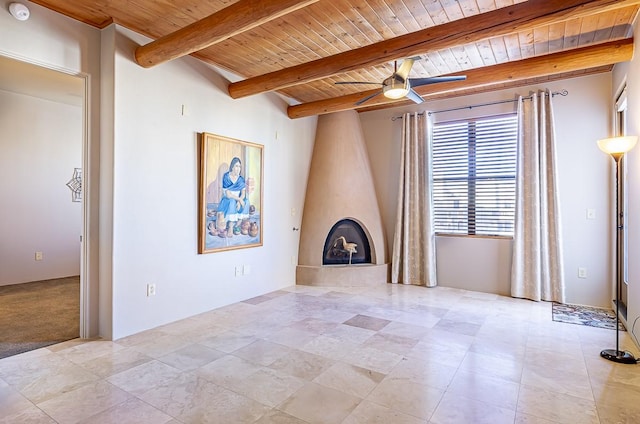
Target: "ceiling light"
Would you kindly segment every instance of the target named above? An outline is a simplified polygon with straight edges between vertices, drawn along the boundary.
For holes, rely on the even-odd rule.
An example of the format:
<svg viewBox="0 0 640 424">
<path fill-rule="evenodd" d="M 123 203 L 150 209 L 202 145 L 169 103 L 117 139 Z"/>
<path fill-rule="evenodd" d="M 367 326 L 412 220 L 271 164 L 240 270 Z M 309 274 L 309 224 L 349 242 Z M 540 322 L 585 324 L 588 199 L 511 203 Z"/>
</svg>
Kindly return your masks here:
<svg viewBox="0 0 640 424">
<path fill-rule="evenodd" d="M 13 16 L 18 20 L 22 21 L 26 21 L 29 17 L 30 16 L 30 12 L 28 8 L 24 4 L 18 3 L 11 3 L 9 6 L 9 10 L 12 16 Z"/>
<path fill-rule="evenodd" d="M 396 79 L 392 76 L 392 77 L 386 79 L 383 83 L 383 93 L 385 97 L 392 99 L 399 99 L 405 97 L 409 93 L 410 87 L 408 80 L 401 82 Z"/>
</svg>

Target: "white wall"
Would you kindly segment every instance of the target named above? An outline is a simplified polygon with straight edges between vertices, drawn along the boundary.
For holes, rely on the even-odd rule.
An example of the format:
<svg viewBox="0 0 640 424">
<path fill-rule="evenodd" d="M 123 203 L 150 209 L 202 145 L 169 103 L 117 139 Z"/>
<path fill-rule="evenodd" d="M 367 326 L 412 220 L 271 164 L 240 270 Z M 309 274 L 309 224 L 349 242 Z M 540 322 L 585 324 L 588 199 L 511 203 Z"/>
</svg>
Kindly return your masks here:
<svg viewBox="0 0 640 424">
<path fill-rule="evenodd" d="M 81 203 L 71 202 L 71 191 L 66 185 L 73 175 L 74 168 L 82 166 L 82 107 L 65 104 L 17 93 L 0 90 L 0 195 L 3 205 L 0 212 L 0 286 L 70 276 L 80 274 L 80 236 L 82 229 Z M 42 261 L 35 261 L 35 251 L 44 253 Z"/>
<path fill-rule="evenodd" d="M 631 329 L 640 317 L 640 261 L 637 260 L 640 256 L 640 146 L 637 146 L 627 154 L 627 175 L 629 202 L 628 217 L 628 226 L 629 240 L 628 251 L 629 263 L 628 267 L 629 277 L 627 305 L 627 321 Z M 628 135 L 640 135 L 640 52 L 636 44 L 633 60 L 622 65 L 618 65 L 614 68 L 612 90 L 617 90 L 626 79 L 627 85 L 628 111 Z M 634 33 L 635 40 L 640 39 L 640 29 L 636 23 Z M 634 338 L 638 344 L 638 326 L 635 326 Z M 608 100 L 613 106 L 613 96 Z M 607 135 L 613 135 L 612 128 Z"/>
<path fill-rule="evenodd" d="M 429 102 L 419 106 L 383 110 L 360 114 L 371 161 L 388 238 L 392 241 L 396 209 L 397 172 L 399 161 L 400 120 L 392 121 L 392 117 L 401 115 L 404 110 L 439 110 L 504 100 L 514 99 L 517 94 L 528 95 L 531 90 L 548 88 L 554 91 L 569 90 L 568 97 L 556 96 L 554 102 L 559 170 L 559 182 L 567 302 L 597 306 L 610 306 L 607 282 L 610 271 L 608 259 L 601 252 L 608 242 L 608 161 L 596 147 L 596 140 L 606 135 L 608 131 L 611 90 L 611 73 L 606 73 L 536 86 Z M 510 289 L 511 240 L 499 239 L 455 237 L 439 237 L 436 242 L 439 285 L 509 295 Z M 436 122 L 514 111 L 515 103 L 435 114 Z M 587 267 L 588 279 L 577 279 L 577 267 Z M 586 208 L 596 209 L 596 220 L 586 220 Z"/>
<path fill-rule="evenodd" d="M 290 120 L 286 115 L 286 103 L 272 93 L 239 100 L 230 99 L 226 91 L 227 81 L 203 63 L 188 57 L 146 70 L 132 61 L 134 49 L 149 40 L 117 26 L 115 33 L 114 102 L 113 171 L 113 337 L 117 338 L 231 303 L 295 284 L 295 267 L 290 259 L 297 256 L 299 233 L 291 229 L 300 225 L 300 216 L 291 216 L 291 209 L 302 210 L 308 170 L 315 132 L 316 118 Z M 264 201 L 263 247 L 197 255 L 197 136 L 198 132 L 208 132 L 264 145 Z M 251 274 L 235 277 L 235 266 L 250 266 Z M 156 284 L 157 296 L 146 297 L 146 283 Z M 184 117 L 181 113 L 183 104 L 188 112 Z"/>
</svg>

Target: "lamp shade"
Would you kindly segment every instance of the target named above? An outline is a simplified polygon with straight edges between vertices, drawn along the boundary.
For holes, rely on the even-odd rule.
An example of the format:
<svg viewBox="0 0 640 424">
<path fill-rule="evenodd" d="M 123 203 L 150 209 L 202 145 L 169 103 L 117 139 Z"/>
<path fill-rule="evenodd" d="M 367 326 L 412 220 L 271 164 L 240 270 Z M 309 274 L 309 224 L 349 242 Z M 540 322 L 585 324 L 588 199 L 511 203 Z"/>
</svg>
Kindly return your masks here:
<svg viewBox="0 0 640 424">
<path fill-rule="evenodd" d="M 616 137 L 601 139 L 597 141 L 598 147 L 604 152 L 610 154 L 623 154 L 629 151 L 636 145 L 638 138 L 637 136 L 619 136 L 621 137 Z"/>
</svg>

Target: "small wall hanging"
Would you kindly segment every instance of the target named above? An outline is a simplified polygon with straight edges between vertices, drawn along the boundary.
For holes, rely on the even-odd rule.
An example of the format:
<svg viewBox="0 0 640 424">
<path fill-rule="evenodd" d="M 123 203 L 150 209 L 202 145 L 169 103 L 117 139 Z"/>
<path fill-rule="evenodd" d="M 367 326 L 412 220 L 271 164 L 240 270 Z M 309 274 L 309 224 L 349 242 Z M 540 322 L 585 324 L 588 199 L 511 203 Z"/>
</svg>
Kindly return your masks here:
<svg viewBox="0 0 640 424">
<path fill-rule="evenodd" d="M 82 168 L 74 168 L 73 178 L 66 184 L 70 189 L 72 193 L 72 202 L 82 202 Z"/>
</svg>

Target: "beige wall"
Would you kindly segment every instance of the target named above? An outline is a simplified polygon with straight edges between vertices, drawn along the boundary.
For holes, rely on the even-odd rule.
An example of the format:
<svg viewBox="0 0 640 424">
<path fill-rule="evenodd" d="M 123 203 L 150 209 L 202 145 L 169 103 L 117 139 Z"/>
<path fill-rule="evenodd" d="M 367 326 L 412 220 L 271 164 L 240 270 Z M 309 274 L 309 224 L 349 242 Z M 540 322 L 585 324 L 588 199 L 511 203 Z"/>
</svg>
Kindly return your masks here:
<svg viewBox="0 0 640 424">
<path fill-rule="evenodd" d="M 103 54 L 113 57 L 113 92 L 104 89 L 104 103 L 113 102 L 112 139 L 107 133 L 103 139 L 104 164 L 112 154 L 111 180 L 113 245 L 111 270 L 113 285 L 113 337 L 117 338 L 295 284 L 295 271 L 299 234 L 293 227 L 299 227 L 317 118 L 290 120 L 286 114 L 286 103 L 275 94 L 260 95 L 238 100 L 231 99 L 226 90 L 228 81 L 212 68 L 189 56 L 149 69 L 142 68 L 132 60 L 135 47 L 150 40 L 120 27 L 111 27 L 108 36 L 115 39 L 104 43 Z M 197 211 L 198 185 L 197 136 L 198 132 L 207 132 L 264 145 L 263 246 L 232 250 L 201 255 L 197 254 Z M 157 293 L 153 298 L 145 297 L 148 282 L 156 285 Z M 113 45 L 115 50 L 109 54 L 107 45 Z M 110 123 L 106 115 L 101 123 Z M 237 275 L 236 267 L 245 272 Z"/>
</svg>

